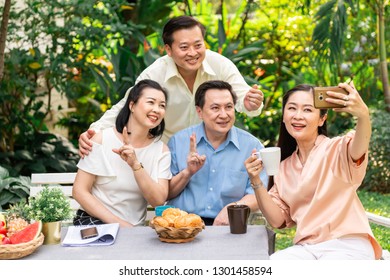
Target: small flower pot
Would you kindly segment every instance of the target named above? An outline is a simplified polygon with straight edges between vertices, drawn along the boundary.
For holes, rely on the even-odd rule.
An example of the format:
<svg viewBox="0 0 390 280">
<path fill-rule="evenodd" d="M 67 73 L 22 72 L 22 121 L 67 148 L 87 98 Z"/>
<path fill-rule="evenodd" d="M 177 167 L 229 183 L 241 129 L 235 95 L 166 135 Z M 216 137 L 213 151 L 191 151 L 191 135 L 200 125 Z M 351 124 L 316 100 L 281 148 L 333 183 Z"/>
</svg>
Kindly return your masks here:
<svg viewBox="0 0 390 280">
<path fill-rule="evenodd" d="M 61 221 L 56 221 L 58 222 L 53 222 L 43 223 L 42 226 L 42 232 L 44 236 L 44 240 L 43 244 L 48 245 L 59 244 L 61 241 Z"/>
</svg>

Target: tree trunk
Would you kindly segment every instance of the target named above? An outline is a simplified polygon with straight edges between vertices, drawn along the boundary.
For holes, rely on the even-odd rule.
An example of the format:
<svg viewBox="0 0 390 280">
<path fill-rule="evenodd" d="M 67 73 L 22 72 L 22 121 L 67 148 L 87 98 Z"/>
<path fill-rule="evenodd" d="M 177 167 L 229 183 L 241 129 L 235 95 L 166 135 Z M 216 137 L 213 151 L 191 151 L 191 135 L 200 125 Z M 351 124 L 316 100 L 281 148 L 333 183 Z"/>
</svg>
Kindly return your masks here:
<svg viewBox="0 0 390 280">
<path fill-rule="evenodd" d="M 386 111 L 390 112 L 390 90 L 388 74 L 387 61 L 386 55 L 385 34 L 385 19 L 384 15 L 385 11 L 385 4 L 380 5 L 378 2 L 378 22 L 379 44 L 380 66 L 380 72 L 383 89 L 385 102 L 385 107 Z"/>
<path fill-rule="evenodd" d="M 8 24 L 10 12 L 11 2 L 11 0 L 5 0 L 4 8 L 0 30 L 0 81 L 2 81 L 4 74 L 5 47 L 7 31 Z"/>
</svg>

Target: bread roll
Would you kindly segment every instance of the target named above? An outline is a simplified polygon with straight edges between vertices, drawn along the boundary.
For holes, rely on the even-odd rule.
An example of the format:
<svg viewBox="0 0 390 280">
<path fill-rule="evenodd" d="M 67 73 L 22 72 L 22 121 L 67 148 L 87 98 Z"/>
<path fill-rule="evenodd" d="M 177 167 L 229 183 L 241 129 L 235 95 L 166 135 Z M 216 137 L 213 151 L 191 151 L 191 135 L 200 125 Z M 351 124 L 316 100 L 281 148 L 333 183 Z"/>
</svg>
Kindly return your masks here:
<svg viewBox="0 0 390 280">
<path fill-rule="evenodd" d="M 174 223 L 174 227 L 176 228 L 189 227 L 201 227 L 202 225 L 202 220 L 199 215 L 193 214 L 188 214 L 177 218 L 176 219 Z"/>
<path fill-rule="evenodd" d="M 155 225 L 158 225 L 162 227 L 167 227 L 169 226 L 169 222 L 164 218 L 160 216 L 158 216 L 154 218 L 153 221 Z"/>
<path fill-rule="evenodd" d="M 187 222 L 187 218 L 186 216 L 182 216 L 180 217 L 179 217 L 175 220 L 174 225 L 175 228 L 180 228 L 187 227 L 188 221 Z"/>
<path fill-rule="evenodd" d="M 185 217 L 187 217 L 188 225 L 186 226 L 193 227 L 198 227 L 202 226 L 202 220 L 200 216 L 196 214 L 189 214 Z"/>
<path fill-rule="evenodd" d="M 185 211 L 181 210 L 178 208 L 169 208 L 165 210 L 164 210 L 162 214 L 162 216 L 154 218 L 154 223 L 157 225 L 164 227 L 173 227 L 177 228 L 190 227 L 201 227 L 203 226 L 203 222 L 200 216 L 196 214 L 190 213 L 192 214 L 189 214 Z"/>
<path fill-rule="evenodd" d="M 189 214 L 185 211 L 184 210 L 180 210 L 181 217 L 182 216 L 188 215 Z"/>
<path fill-rule="evenodd" d="M 181 210 L 178 208 L 169 208 L 165 209 L 162 213 L 162 217 L 171 216 L 177 216 L 175 217 L 181 216 Z"/>
<path fill-rule="evenodd" d="M 178 216 L 172 215 L 165 215 L 163 218 L 168 222 L 168 226 L 171 227 L 175 226 L 174 225 L 175 220 L 179 217 Z"/>
</svg>

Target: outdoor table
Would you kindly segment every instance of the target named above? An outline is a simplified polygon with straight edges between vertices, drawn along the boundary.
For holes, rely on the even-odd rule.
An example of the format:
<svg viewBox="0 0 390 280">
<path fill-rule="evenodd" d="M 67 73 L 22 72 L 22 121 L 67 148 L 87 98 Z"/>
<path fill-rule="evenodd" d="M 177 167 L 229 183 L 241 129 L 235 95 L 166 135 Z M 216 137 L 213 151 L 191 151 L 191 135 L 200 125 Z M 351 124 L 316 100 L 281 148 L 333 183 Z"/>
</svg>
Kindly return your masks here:
<svg viewBox="0 0 390 280">
<path fill-rule="evenodd" d="M 265 260 L 269 259 L 269 231 L 264 225 L 248 225 L 247 234 L 231 234 L 229 226 L 208 226 L 201 232 L 196 237 L 193 241 L 186 243 L 168 243 L 160 241 L 155 230 L 147 226 L 128 228 L 120 228 L 115 243 L 109 246 L 69 247 L 64 247 L 60 244 L 52 245 L 43 245 L 30 255 L 24 258 L 26 260 L 170 260 L 174 259 L 179 260 Z M 66 227 L 62 227 L 62 241 L 66 233 Z"/>
</svg>

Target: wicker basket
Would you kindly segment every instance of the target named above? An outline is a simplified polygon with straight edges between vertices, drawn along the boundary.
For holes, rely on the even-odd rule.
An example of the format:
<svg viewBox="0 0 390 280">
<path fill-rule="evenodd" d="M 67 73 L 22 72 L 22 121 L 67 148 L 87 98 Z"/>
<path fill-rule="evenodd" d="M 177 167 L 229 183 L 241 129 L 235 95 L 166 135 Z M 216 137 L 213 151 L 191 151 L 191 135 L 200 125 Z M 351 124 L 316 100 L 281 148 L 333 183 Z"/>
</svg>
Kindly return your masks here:
<svg viewBox="0 0 390 280">
<path fill-rule="evenodd" d="M 38 237 L 28 242 L 17 244 L 12 244 L 0 245 L 0 259 L 2 260 L 19 259 L 31 254 L 32 253 L 39 247 L 41 246 L 44 240 L 44 235 L 41 233 Z"/>
<path fill-rule="evenodd" d="M 164 227 L 154 224 L 154 220 L 152 219 L 150 223 L 150 226 L 155 230 L 161 241 L 177 243 L 182 243 L 192 241 L 198 233 L 199 234 L 205 227 L 204 223 L 199 227 L 185 227 L 181 228 L 169 227 Z"/>
</svg>

